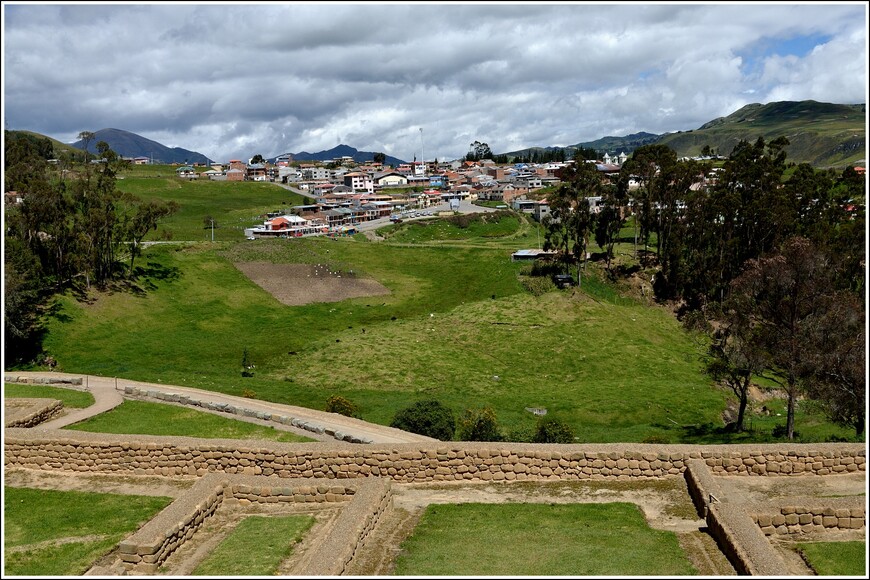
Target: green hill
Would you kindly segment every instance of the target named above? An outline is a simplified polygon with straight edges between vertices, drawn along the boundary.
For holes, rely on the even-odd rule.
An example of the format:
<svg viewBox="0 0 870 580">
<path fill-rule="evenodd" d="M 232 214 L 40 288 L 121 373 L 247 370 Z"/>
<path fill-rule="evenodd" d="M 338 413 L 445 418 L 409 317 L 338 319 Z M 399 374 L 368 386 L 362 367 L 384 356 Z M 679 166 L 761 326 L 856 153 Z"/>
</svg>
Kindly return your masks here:
<svg viewBox="0 0 870 580">
<path fill-rule="evenodd" d="M 12 130 L 7 132 L 12 135 L 17 134 L 30 136 L 39 139 L 46 139 L 51 142 L 54 152 L 54 157 L 58 157 L 63 151 L 71 154 L 81 154 L 80 150 L 69 144 L 66 144 L 60 141 L 45 135 L 36 132 L 24 130 Z"/>
<path fill-rule="evenodd" d="M 760 136 L 768 142 L 780 136 L 788 138 L 790 144 L 786 149 L 789 160 L 797 163 L 806 162 L 817 167 L 844 167 L 848 165 L 865 164 L 866 122 L 866 109 L 864 104 L 845 105 L 807 101 L 783 101 L 764 104 L 749 104 L 728 116 L 718 118 L 706 123 L 697 129 L 659 135 L 641 132 L 620 137 L 610 136 L 565 147 L 568 151 L 583 147 L 613 155 L 622 152 L 629 154 L 640 146 L 652 144 L 663 144 L 675 150 L 679 156 L 698 156 L 707 145 L 717 154 L 727 156 L 741 140 L 753 142 Z M 541 153 L 557 148 L 553 147 L 534 147 L 504 154 L 509 157 L 526 156 L 535 151 Z"/>
<path fill-rule="evenodd" d="M 843 167 L 850 164 L 865 163 L 866 123 L 866 108 L 864 104 L 846 105 L 805 101 L 795 102 L 788 101 L 765 104 L 750 104 L 727 116 L 710 121 L 696 130 L 666 134 L 657 143 L 669 146 L 681 156 L 691 156 L 700 155 L 703 148 L 708 145 L 717 154 L 727 156 L 740 140 L 753 141 L 762 136 L 768 142 L 780 136 L 786 137 L 790 143 L 786 150 L 789 160 L 798 163 L 805 162 L 817 167 Z"/>
</svg>

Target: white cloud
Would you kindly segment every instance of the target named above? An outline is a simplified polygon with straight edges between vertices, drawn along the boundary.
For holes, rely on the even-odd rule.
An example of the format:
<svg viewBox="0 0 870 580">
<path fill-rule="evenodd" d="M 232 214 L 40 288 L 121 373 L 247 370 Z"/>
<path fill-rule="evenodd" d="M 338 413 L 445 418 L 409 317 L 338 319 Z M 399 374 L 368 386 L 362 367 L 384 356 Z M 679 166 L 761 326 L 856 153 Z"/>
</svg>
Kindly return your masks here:
<svg viewBox="0 0 870 580">
<path fill-rule="evenodd" d="M 97 5 L 5 3 L 4 8 L 4 119 L 8 128 L 33 130 L 70 142 L 80 131 L 114 127 L 220 159 L 328 149 L 342 141 L 354 147 L 409 159 L 423 151 L 425 158 L 463 157 L 474 140 L 486 141 L 496 153 L 532 146 L 568 145 L 609 135 L 694 129 L 749 102 L 810 99 L 844 103 L 866 102 L 867 8 L 865 4 L 554 4 L 263 4 Z M 829 39 L 802 58 L 763 53 L 774 43 L 807 36 Z"/>
</svg>

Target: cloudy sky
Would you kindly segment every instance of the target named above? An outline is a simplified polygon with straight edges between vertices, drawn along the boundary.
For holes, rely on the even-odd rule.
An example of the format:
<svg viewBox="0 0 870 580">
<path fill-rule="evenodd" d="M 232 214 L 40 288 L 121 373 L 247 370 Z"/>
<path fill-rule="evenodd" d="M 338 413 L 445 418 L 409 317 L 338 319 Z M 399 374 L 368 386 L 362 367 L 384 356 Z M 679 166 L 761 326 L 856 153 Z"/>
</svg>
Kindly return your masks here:
<svg viewBox="0 0 870 580">
<path fill-rule="evenodd" d="M 3 102 L 5 128 L 36 131 L 69 144 L 81 130 L 125 129 L 166 145 L 197 151 L 217 160 L 326 150 L 342 143 L 364 151 L 380 151 L 400 158 L 453 159 L 464 157 L 473 141 L 486 142 L 496 154 L 534 146 L 561 146 L 642 131 L 660 133 L 692 129 L 749 103 L 807 99 L 837 103 L 867 102 L 867 3 L 816 3 L 596 4 L 584 3 L 388 3 L 196 3 L 164 4 L 3 2 Z"/>
</svg>

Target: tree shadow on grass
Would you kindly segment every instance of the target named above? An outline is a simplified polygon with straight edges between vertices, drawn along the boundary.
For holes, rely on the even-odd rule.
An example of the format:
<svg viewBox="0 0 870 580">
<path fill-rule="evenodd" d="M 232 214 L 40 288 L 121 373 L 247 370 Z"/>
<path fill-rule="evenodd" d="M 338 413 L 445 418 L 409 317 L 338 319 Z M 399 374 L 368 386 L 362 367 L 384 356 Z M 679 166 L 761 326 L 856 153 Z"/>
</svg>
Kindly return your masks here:
<svg viewBox="0 0 870 580">
<path fill-rule="evenodd" d="M 739 431 L 735 429 L 734 424 L 727 424 L 723 426 L 718 426 L 708 422 L 702 424 L 681 426 L 678 437 L 679 443 L 704 444 L 716 444 L 747 443 L 758 442 L 758 434 L 748 430 Z"/>
<path fill-rule="evenodd" d="M 181 278 L 180 270 L 176 267 L 170 267 L 156 262 L 150 261 L 144 266 L 138 266 L 134 268 L 134 275 L 131 279 L 127 281 L 127 291 L 128 291 L 139 297 L 143 297 L 149 292 L 158 290 L 155 281 L 174 282 Z"/>
</svg>

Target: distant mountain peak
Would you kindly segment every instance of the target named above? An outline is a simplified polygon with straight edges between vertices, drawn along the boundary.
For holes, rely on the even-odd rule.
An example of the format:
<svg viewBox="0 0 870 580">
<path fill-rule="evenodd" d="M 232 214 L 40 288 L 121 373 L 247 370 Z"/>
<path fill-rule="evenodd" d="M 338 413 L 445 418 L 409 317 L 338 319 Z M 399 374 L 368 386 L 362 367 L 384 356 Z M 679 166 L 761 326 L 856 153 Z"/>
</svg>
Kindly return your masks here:
<svg viewBox="0 0 870 580">
<path fill-rule="evenodd" d="M 346 157 L 350 157 L 357 163 L 362 163 L 371 162 L 376 152 L 370 152 L 360 151 L 353 147 L 344 144 L 340 144 L 331 149 L 322 151 L 315 153 L 311 153 L 304 151 L 297 153 L 292 153 L 294 161 L 329 161 L 337 158 Z M 385 163 L 389 165 L 399 165 L 407 162 L 382 152 L 385 156 Z"/>
<path fill-rule="evenodd" d="M 152 140 L 128 131 L 112 128 L 106 128 L 94 132 L 94 138 L 87 143 L 89 153 L 97 153 L 96 144 L 101 141 L 106 142 L 114 152 L 123 157 L 147 157 L 157 163 L 199 163 L 208 164 L 212 161 L 203 154 L 177 147 L 171 148 Z M 79 149 L 85 149 L 84 139 L 70 144 Z"/>
</svg>

